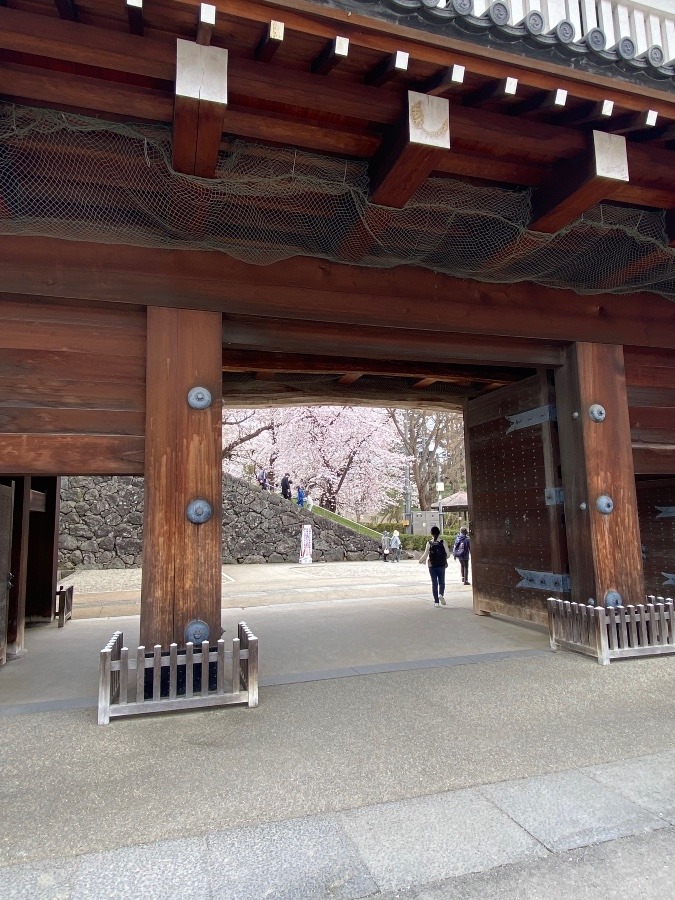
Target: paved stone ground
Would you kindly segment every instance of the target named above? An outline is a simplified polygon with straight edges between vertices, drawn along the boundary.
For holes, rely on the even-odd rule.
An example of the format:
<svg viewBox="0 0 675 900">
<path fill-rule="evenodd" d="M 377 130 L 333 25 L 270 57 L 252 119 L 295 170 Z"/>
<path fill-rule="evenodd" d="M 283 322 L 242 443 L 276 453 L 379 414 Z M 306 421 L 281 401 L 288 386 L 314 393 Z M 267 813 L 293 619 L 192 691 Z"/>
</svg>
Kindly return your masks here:
<svg viewBox="0 0 675 900">
<path fill-rule="evenodd" d="M 434 900 L 445 898 L 663 898 L 675 895 L 675 863 L 671 849 L 675 819 L 674 658 L 644 659 L 602 667 L 585 657 L 547 652 L 547 638 L 538 631 L 471 614 L 469 593 L 455 585 L 447 609 L 433 610 L 423 567 L 383 564 L 342 564 L 339 568 L 247 567 L 241 582 L 225 582 L 223 619 L 227 632 L 244 615 L 260 638 L 264 685 L 258 710 L 240 708 L 114 720 L 108 728 L 95 725 L 96 653 L 118 624 L 133 638 L 138 627 L 136 618 L 74 620 L 63 629 L 30 629 L 28 656 L 0 670 L 0 793 L 4 823 L 0 831 L 0 897 L 15 898 L 181 897 L 304 900 L 365 897 Z"/>
</svg>

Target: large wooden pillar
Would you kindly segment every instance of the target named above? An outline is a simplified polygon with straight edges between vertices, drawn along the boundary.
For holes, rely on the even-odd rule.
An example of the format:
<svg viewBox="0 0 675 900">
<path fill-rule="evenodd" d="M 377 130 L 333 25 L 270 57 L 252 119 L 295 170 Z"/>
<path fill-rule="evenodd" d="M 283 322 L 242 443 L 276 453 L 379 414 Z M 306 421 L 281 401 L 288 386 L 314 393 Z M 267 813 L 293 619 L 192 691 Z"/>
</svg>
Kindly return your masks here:
<svg viewBox="0 0 675 900">
<path fill-rule="evenodd" d="M 597 605 L 643 602 L 645 593 L 627 396 L 622 346 L 578 342 L 567 349 L 564 365 L 556 372 L 556 394 L 572 601 L 587 603 L 592 599 Z"/>
<path fill-rule="evenodd" d="M 184 631 L 189 622 L 200 619 L 208 625 L 210 641 L 220 639 L 222 491 L 221 460 L 222 358 L 222 316 L 218 313 L 151 307 L 147 311 L 146 438 L 145 453 L 145 504 L 141 614 L 141 643 L 148 647 L 156 644 L 185 643 Z M 203 388 L 211 394 L 211 404 L 195 409 L 187 400 L 192 388 Z M 202 518 L 209 504 L 211 514 L 207 521 L 196 523 L 188 519 L 188 505 L 199 500 L 207 502 L 194 504 Z M 205 390 L 195 403 L 204 404 Z"/>
</svg>

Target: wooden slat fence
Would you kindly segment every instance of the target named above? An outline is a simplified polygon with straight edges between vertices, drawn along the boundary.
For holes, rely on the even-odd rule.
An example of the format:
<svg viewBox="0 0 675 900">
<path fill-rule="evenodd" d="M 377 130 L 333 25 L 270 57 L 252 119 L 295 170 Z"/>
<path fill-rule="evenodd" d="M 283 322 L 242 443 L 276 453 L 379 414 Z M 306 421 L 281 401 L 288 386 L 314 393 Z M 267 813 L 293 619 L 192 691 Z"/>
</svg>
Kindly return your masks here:
<svg viewBox="0 0 675 900">
<path fill-rule="evenodd" d="M 551 598 L 547 600 L 550 642 L 552 650 L 567 649 L 593 656 L 602 664 L 607 664 L 614 659 L 670 654 L 675 653 L 675 604 L 673 599 L 649 596 L 646 604 L 623 606 L 606 608 L 574 603 Z"/>
<path fill-rule="evenodd" d="M 71 585 L 66 588 L 60 586 L 56 593 L 55 616 L 58 621 L 58 628 L 64 627 L 66 621 L 72 619 L 72 611 L 74 590 L 74 586 Z"/>
<path fill-rule="evenodd" d="M 123 644 L 123 632 L 116 632 L 101 653 L 99 685 L 98 724 L 108 724 L 113 717 L 238 704 L 254 707 L 258 706 L 258 639 L 242 621 L 238 626 L 238 636 L 232 640 L 232 651 L 226 651 L 224 639 L 218 640 L 216 648 L 210 648 L 208 640 L 196 647 L 190 642 L 180 652 L 176 643 L 171 644 L 168 654 L 162 652 L 161 645 L 156 645 L 150 655 L 142 645 L 132 655 Z M 146 683 L 151 683 L 151 698 L 146 699 Z M 195 682 L 195 666 L 198 673 L 198 687 Z M 148 670 L 152 672 L 151 680 L 145 677 Z M 215 680 L 213 676 L 213 664 L 215 664 Z"/>
</svg>

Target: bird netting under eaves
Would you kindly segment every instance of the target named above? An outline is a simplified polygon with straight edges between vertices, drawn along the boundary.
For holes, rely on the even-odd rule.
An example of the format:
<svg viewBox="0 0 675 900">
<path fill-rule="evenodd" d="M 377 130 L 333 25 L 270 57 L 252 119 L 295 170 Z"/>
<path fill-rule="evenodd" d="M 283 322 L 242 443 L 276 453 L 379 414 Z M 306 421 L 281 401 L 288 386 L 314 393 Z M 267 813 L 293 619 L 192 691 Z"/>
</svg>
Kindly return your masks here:
<svg viewBox="0 0 675 900">
<path fill-rule="evenodd" d="M 368 167 L 366 161 L 337 159 L 307 152 L 235 141 L 221 152 L 214 180 L 178 174 L 171 169 L 171 130 L 166 127 L 110 123 L 55 111 L 1 103 L 0 108 L 0 233 L 154 247 L 196 248 L 220 251 L 245 262 L 263 265 L 301 255 L 373 267 L 417 265 L 455 276 L 502 283 L 529 281 L 583 292 L 625 292 L 646 289 L 675 300 L 675 252 L 667 246 L 664 212 L 600 204 L 573 225 L 553 235 L 530 232 L 531 191 L 478 185 L 449 178 L 429 178 L 403 210 L 381 207 L 368 203 Z"/>
</svg>

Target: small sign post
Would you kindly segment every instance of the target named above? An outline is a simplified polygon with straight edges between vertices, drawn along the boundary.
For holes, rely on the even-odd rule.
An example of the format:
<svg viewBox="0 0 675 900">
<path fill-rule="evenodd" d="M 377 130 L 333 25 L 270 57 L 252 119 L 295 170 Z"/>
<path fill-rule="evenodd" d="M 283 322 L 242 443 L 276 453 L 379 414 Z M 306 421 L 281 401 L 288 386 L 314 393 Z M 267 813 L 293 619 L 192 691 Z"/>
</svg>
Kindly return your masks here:
<svg viewBox="0 0 675 900">
<path fill-rule="evenodd" d="M 312 537 L 312 526 L 309 524 L 304 524 L 302 530 L 301 543 L 300 558 L 299 560 L 300 564 L 312 564 L 312 546 L 313 542 Z"/>
</svg>

